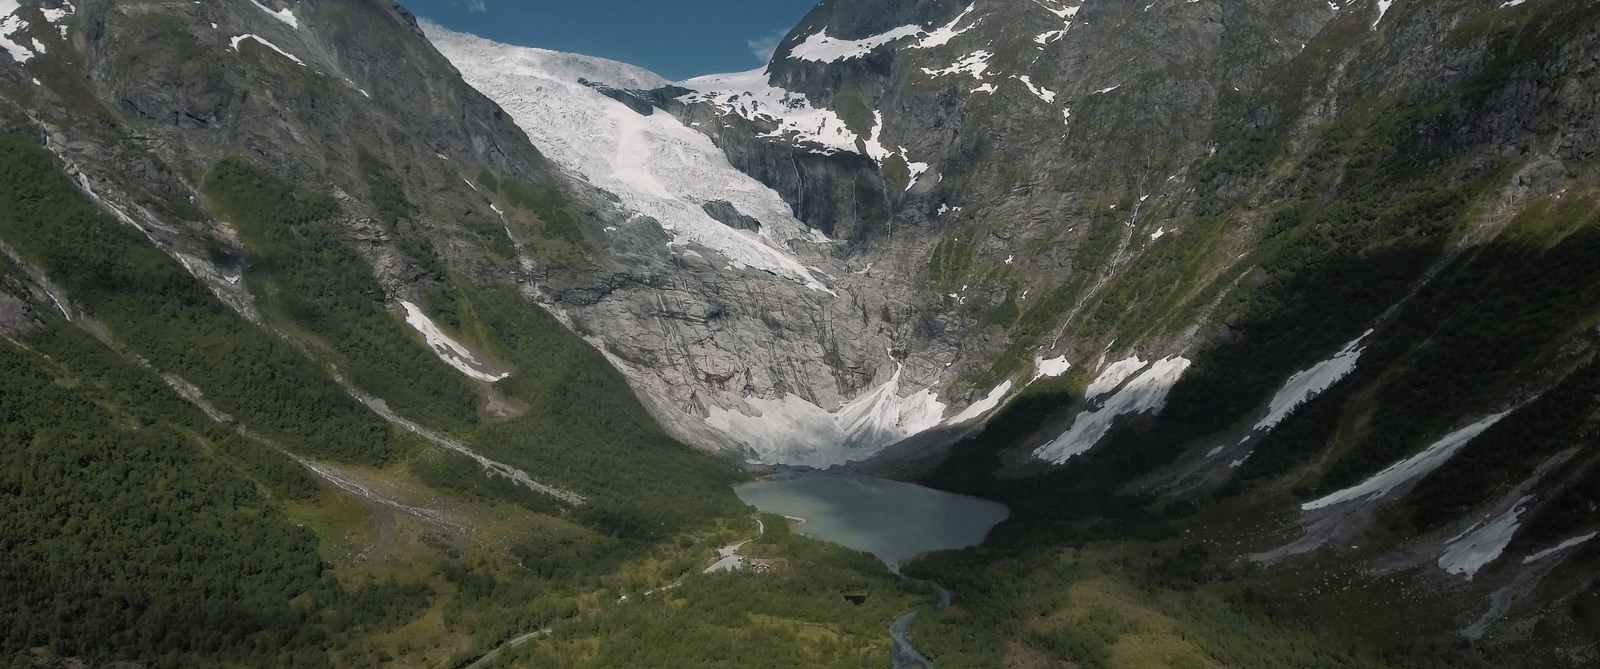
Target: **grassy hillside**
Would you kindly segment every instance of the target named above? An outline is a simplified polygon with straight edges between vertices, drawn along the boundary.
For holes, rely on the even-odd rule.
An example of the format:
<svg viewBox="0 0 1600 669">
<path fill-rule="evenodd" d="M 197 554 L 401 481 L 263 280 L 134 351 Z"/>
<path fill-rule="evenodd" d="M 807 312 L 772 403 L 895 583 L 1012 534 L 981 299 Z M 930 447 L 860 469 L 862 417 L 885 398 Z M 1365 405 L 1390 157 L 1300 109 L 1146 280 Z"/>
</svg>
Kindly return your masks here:
<svg viewBox="0 0 1600 669">
<path fill-rule="evenodd" d="M 391 311 L 365 260 L 324 223 L 343 214 L 332 200 L 296 190 L 246 162 L 227 159 L 209 171 L 206 208 L 236 225 L 246 246 L 245 279 L 270 322 L 264 327 L 241 318 L 137 232 L 96 210 L 30 135 L 0 134 L 0 237 L 22 260 L 0 259 L 0 293 L 19 326 L 0 341 L 0 503 L 8 520 L 0 582 L 11 605 L 0 617 L 0 653 L 22 662 L 130 661 L 149 666 L 460 666 L 514 637 L 549 629 L 537 644 L 522 646 L 520 659 L 569 666 L 880 666 L 888 656 L 887 624 L 900 611 L 932 601 L 932 592 L 891 577 L 873 558 L 791 536 L 775 518 L 764 537 L 728 487 L 747 475 L 668 439 L 601 355 L 515 291 L 445 275 L 431 304 L 456 337 L 516 370 L 493 386 L 479 387 L 441 363 Z M 401 412 L 485 455 L 583 495 L 584 504 L 568 504 L 488 474 L 474 461 L 389 425 L 334 383 L 333 369 Z M 788 560 L 791 569 L 771 576 L 699 574 L 719 546 L 753 537 L 755 554 Z M 872 592 L 872 604 L 856 608 L 840 595 Z M 45 277 L 57 287 L 60 309 L 42 290 Z M 199 397 L 219 414 L 220 423 L 191 401 Z M 480 412 L 491 398 L 509 411 Z"/>
</svg>

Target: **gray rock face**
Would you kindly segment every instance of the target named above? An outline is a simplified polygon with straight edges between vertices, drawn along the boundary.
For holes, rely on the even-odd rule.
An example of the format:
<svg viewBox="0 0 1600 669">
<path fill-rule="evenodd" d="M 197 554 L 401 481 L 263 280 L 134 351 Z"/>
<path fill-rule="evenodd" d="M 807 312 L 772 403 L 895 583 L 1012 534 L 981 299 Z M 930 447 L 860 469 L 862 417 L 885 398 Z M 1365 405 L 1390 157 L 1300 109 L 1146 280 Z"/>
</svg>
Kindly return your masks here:
<svg viewBox="0 0 1600 669">
<path fill-rule="evenodd" d="M 712 200 L 702 204 L 702 209 L 714 219 L 731 228 L 759 232 L 761 223 L 755 218 L 741 214 L 731 203 L 721 200 Z"/>
</svg>

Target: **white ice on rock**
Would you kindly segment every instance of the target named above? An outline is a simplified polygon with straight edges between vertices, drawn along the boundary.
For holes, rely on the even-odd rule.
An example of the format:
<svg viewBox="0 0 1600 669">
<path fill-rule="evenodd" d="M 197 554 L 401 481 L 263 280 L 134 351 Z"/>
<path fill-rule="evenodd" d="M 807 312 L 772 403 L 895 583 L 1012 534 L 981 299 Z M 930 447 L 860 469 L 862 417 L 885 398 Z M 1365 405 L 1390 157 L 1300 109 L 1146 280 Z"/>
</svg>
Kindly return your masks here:
<svg viewBox="0 0 1600 669">
<path fill-rule="evenodd" d="M 1488 416 L 1468 426 L 1447 435 L 1416 455 L 1388 467 L 1363 482 L 1302 505 L 1302 511 L 1313 511 L 1356 500 L 1370 501 L 1382 498 L 1398 486 L 1425 476 L 1443 465 L 1461 448 L 1505 417 L 1508 412 Z"/>
<path fill-rule="evenodd" d="M 1035 458 L 1057 464 L 1063 464 L 1073 457 L 1086 452 L 1108 433 L 1119 417 L 1130 414 L 1158 412 L 1165 406 L 1167 395 L 1191 364 L 1187 358 L 1173 357 L 1157 361 L 1146 371 L 1125 385 L 1101 405 L 1081 413 L 1066 432 L 1034 452 Z"/>
<path fill-rule="evenodd" d="M 908 48 L 925 49 L 942 46 L 976 26 L 976 22 L 963 28 L 956 28 L 973 10 L 976 5 L 970 5 L 950 23 L 930 31 L 916 24 L 901 26 L 880 34 L 856 40 L 839 39 L 828 35 L 825 29 L 809 36 L 800 44 L 791 49 L 788 57 L 792 59 L 830 63 L 866 56 L 881 47 L 911 37 L 921 37 L 917 42 L 907 45 Z"/>
<path fill-rule="evenodd" d="M 643 116 L 577 80 L 582 79 L 624 89 L 656 89 L 669 82 L 643 69 L 611 61 L 539 49 L 509 46 L 424 23 L 425 33 L 471 84 L 505 109 L 542 152 L 564 168 L 617 196 L 625 208 L 656 220 L 679 244 L 691 242 L 716 251 L 734 266 L 770 272 L 819 291 L 832 292 L 786 250 L 791 239 L 823 244 L 827 239 L 794 218 L 792 211 L 776 192 L 733 167 L 706 135 L 684 125 L 667 112 Z M 733 229 L 711 217 L 702 207 L 714 199 L 731 203 L 740 213 L 761 221 L 759 233 Z M 735 88 L 765 86 L 766 95 L 776 95 L 761 75 L 729 84 Z M 843 122 L 819 112 L 815 117 L 824 131 Z M 797 109 L 772 100 L 773 108 L 793 112 Z M 706 90 L 704 82 L 686 84 Z M 854 151 L 855 138 L 851 134 L 848 146 Z M 845 145 L 842 136 L 833 144 Z M 803 113 L 789 117 L 797 122 Z M 739 100 L 747 106 L 755 100 Z"/>
<path fill-rule="evenodd" d="M 487 373 L 481 370 L 483 366 L 468 348 L 451 337 L 440 328 L 419 308 L 411 302 L 400 301 L 406 313 L 406 322 L 421 334 L 428 345 L 442 361 L 471 378 L 491 383 L 507 378 L 511 375 L 507 373 L 496 375 Z"/>
<path fill-rule="evenodd" d="M 1081 6 L 1068 6 L 1064 3 L 1054 3 L 1048 4 L 1040 0 L 1034 0 L 1035 4 L 1061 19 L 1064 23 L 1061 29 L 1047 32 L 1036 36 L 1034 41 L 1043 47 L 1063 37 L 1071 28 L 1073 21 Z M 1060 5 L 1054 7 L 1050 4 Z"/>
<path fill-rule="evenodd" d="M 242 41 L 246 39 L 251 39 L 273 50 L 296 63 L 305 67 L 305 63 L 302 60 L 291 54 L 269 41 L 257 35 L 246 33 L 230 39 L 231 46 L 235 51 L 239 51 L 239 47 Z"/>
<path fill-rule="evenodd" d="M 725 113 L 732 113 L 753 121 L 775 122 L 779 127 L 764 138 L 781 138 L 797 143 L 812 143 L 820 146 L 822 153 L 857 152 L 857 136 L 836 113 L 828 109 L 813 107 L 805 95 L 772 86 L 766 67 L 739 73 L 709 75 L 684 81 L 680 85 L 695 91 L 680 98 L 685 103 L 708 103 Z"/>
<path fill-rule="evenodd" d="M 1033 84 L 1030 76 L 1023 75 L 1015 77 L 1025 85 L 1029 91 L 1046 103 L 1053 103 L 1056 96 L 1055 92 Z"/>
<path fill-rule="evenodd" d="M 924 389 L 905 397 L 899 396 L 901 371 L 899 366 L 888 382 L 830 413 L 792 393 L 778 399 L 751 398 L 745 403 L 760 412 L 760 416 L 749 416 L 712 406 L 706 423 L 742 443 L 754 452 L 758 463 L 826 467 L 866 459 L 894 443 L 940 424 L 945 407 L 931 390 Z"/>
<path fill-rule="evenodd" d="M 24 63 L 43 52 L 42 46 L 35 40 L 24 41 L 21 37 L 15 38 L 10 36 L 24 29 L 25 21 L 17 14 L 21 9 L 18 0 L 0 0 L 0 46 L 15 62 Z"/>
<path fill-rule="evenodd" d="M 1383 17 L 1392 5 L 1394 0 L 1377 0 L 1376 4 L 1377 10 L 1377 15 L 1371 26 L 1375 29 Z M 1521 0 L 1513 0 L 1513 5 Z"/>
<path fill-rule="evenodd" d="M 975 9 L 975 4 L 969 6 L 959 15 L 949 23 L 928 33 L 910 48 L 926 49 L 942 46 L 951 42 L 952 40 L 976 26 L 977 22 L 959 29 L 955 28 Z"/>
<path fill-rule="evenodd" d="M 1592 532 L 1586 534 L 1570 538 L 1553 547 L 1536 552 L 1523 559 L 1522 564 L 1530 564 L 1541 560 L 1550 556 L 1579 546 L 1595 538 L 1600 533 Z"/>
<path fill-rule="evenodd" d="M 979 50 L 963 57 L 950 66 L 942 69 L 922 68 L 923 73 L 931 77 L 937 77 L 964 74 L 968 74 L 981 81 L 984 73 L 988 67 L 993 54 L 986 50 Z"/>
<path fill-rule="evenodd" d="M 282 10 L 275 11 L 269 8 L 257 0 L 251 0 L 251 3 L 269 15 L 286 24 L 292 28 L 299 29 L 298 21 L 290 9 L 286 8 Z"/>
<path fill-rule="evenodd" d="M 1510 542 L 1520 523 L 1519 518 L 1525 510 L 1522 505 L 1525 497 L 1507 511 L 1481 527 L 1450 543 L 1438 561 L 1440 568 L 1453 575 L 1465 575 L 1469 581 L 1482 568 L 1499 557 Z"/>
<path fill-rule="evenodd" d="M 1360 337 L 1350 342 L 1332 357 L 1291 376 L 1270 401 L 1268 414 L 1255 424 L 1253 430 L 1270 430 L 1274 428 L 1300 405 L 1315 398 L 1352 372 L 1364 350 L 1362 343 L 1373 331 L 1369 330 Z"/>
<path fill-rule="evenodd" d="M 1136 355 L 1129 358 L 1115 362 L 1106 368 L 1086 389 L 1085 398 L 1092 400 L 1117 389 L 1127 379 L 1144 368 L 1148 363 Z"/>
<path fill-rule="evenodd" d="M 857 40 L 849 40 L 834 38 L 827 35 L 826 29 L 811 35 L 803 42 L 792 49 L 788 57 L 793 59 L 829 63 L 866 56 L 878 48 L 898 40 L 925 33 L 921 27 L 915 24 L 902 26 L 881 34 Z"/>
<path fill-rule="evenodd" d="M 1007 380 L 995 388 L 985 397 L 969 406 L 960 413 L 944 422 L 949 425 L 960 425 L 976 419 L 985 415 L 997 407 L 1004 398 L 1010 391 L 1013 385 L 1011 381 Z"/>
<path fill-rule="evenodd" d="M 1049 359 L 1036 358 L 1034 375 L 1030 381 L 1042 378 L 1055 378 L 1070 370 L 1071 364 L 1064 355 Z"/>
</svg>

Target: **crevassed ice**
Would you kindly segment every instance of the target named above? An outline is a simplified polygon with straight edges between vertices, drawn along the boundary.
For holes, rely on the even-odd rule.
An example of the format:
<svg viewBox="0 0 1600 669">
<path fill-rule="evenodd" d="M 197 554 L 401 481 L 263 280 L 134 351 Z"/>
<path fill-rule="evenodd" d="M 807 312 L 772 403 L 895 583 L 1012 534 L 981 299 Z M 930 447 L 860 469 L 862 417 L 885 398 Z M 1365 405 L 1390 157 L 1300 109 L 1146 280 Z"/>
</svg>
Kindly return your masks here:
<svg viewBox="0 0 1600 669">
<path fill-rule="evenodd" d="M 735 266 L 768 271 L 819 291 L 830 292 L 805 265 L 785 251 L 790 240 L 826 243 L 827 239 L 798 221 L 778 194 L 732 166 L 710 139 L 664 112 L 645 116 L 577 81 L 581 78 L 624 89 L 658 88 L 666 81 L 641 69 L 615 62 L 539 49 L 508 46 L 424 23 L 423 28 L 436 47 L 460 70 L 466 81 L 502 106 L 544 154 L 563 167 L 616 195 L 626 209 L 653 218 L 679 242 L 692 242 L 714 250 Z M 736 230 L 711 217 L 701 207 L 713 199 L 728 202 L 741 213 L 761 221 L 760 232 Z"/>
<path fill-rule="evenodd" d="M 495 375 L 484 372 L 479 369 L 482 365 L 466 346 L 455 340 L 436 325 L 422 310 L 412 303 L 405 301 L 400 301 L 406 313 L 406 322 L 421 334 L 430 348 L 444 362 L 471 378 L 491 383 L 510 377 L 509 373 Z"/>
<path fill-rule="evenodd" d="M 1450 543 L 1438 561 L 1439 567 L 1450 574 L 1465 575 L 1469 581 L 1482 568 L 1499 557 L 1509 543 L 1520 524 L 1519 518 L 1525 510 L 1522 505 L 1525 497 L 1507 511 L 1481 527 Z"/>
<path fill-rule="evenodd" d="M 881 34 L 857 40 L 845 40 L 828 36 L 825 29 L 809 36 L 806 40 L 792 49 L 789 54 L 788 58 L 817 62 L 833 62 L 865 56 L 877 48 L 898 40 L 922 34 L 924 29 L 917 25 L 905 25 Z"/>
<path fill-rule="evenodd" d="M 1096 409 L 1080 414 L 1066 432 L 1034 452 L 1034 458 L 1062 465 L 1071 458 L 1087 451 L 1109 432 L 1117 419 L 1124 415 L 1159 411 L 1164 407 L 1167 395 L 1191 364 L 1187 358 L 1176 357 L 1159 360 L 1146 371 L 1128 383 Z"/>
<path fill-rule="evenodd" d="M 1268 414 L 1255 424 L 1254 430 L 1269 430 L 1275 427 L 1297 407 L 1316 397 L 1352 372 L 1364 350 L 1362 343 L 1373 331 L 1369 330 L 1360 337 L 1350 342 L 1332 357 L 1291 376 L 1270 401 Z"/>
<path fill-rule="evenodd" d="M 1086 388 L 1085 399 L 1094 399 L 1110 392 L 1119 387 L 1125 380 L 1145 367 L 1147 363 L 1136 355 L 1129 358 L 1112 363 Z"/>
<path fill-rule="evenodd" d="M 793 394 L 777 399 L 746 399 L 746 403 L 762 414 L 754 417 L 716 407 L 711 408 L 707 424 L 751 448 L 760 463 L 818 467 L 826 467 L 867 459 L 893 443 L 938 425 L 946 407 L 931 390 L 923 389 L 905 397 L 899 395 L 901 370 L 898 366 L 889 381 L 831 413 Z"/>
<path fill-rule="evenodd" d="M 1461 448 L 1505 417 L 1510 412 L 1502 412 L 1484 418 L 1442 438 L 1420 453 L 1388 467 L 1363 482 L 1302 505 L 1302 511 L 1312 511 L 1356 500 L 1373 500 L 1382 498 L 1395 488 L 1407 482 L 1420 478 L 1442 466 Z"/>
<path fill-rule="evenodd" d="M 984 398 L 974 403 L 953 417 L 943 422 L 949 425 L 959 425 L 981 417 L 997 407 L 1014 385 L 1008 379 L 995 388 Z"/>
</svg>

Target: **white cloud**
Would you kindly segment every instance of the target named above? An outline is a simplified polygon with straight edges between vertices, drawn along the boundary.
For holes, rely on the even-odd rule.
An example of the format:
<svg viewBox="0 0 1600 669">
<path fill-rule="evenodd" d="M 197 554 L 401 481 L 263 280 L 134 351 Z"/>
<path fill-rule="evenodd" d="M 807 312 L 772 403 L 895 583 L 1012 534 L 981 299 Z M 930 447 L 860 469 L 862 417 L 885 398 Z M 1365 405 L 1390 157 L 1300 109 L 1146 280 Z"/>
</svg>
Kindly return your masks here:
<svg viewBox="0 0 1600 669">
<path fill-rule="evenodd" d="M 768 63 L 787 32 L 783 30 L 778 30 L 767 35 L 747 41 L 747 45 L 752 53 L 761 63 Z"/>
<path fill-rule="evenodd" d="M 486 11 L 485 0 L 464 0 L 464 3 L 470 11 L 477 12 L 482 12 Z"/>
</svg>

